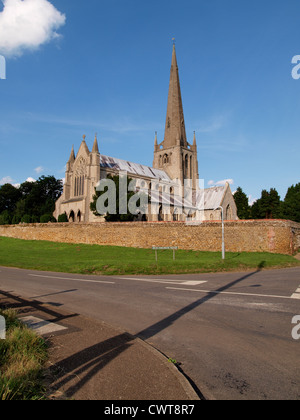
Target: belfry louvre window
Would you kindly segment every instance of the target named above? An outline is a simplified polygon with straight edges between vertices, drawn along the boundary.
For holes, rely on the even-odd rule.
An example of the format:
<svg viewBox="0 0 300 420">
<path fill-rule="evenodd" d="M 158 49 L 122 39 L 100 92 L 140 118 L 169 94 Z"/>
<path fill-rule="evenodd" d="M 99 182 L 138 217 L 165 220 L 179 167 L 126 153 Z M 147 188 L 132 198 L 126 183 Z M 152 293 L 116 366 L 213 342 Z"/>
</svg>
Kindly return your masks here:
<svg viewBox="0 0 300 420">
<path fill-rule="evenodd" d="M 84 194 L 84 184 L 85 178 L 82 174 L 82 176 L 76 177 L 75 179 L 74 192 L 74 196 L 76 197 L 85 195 Z"/>
</svg>

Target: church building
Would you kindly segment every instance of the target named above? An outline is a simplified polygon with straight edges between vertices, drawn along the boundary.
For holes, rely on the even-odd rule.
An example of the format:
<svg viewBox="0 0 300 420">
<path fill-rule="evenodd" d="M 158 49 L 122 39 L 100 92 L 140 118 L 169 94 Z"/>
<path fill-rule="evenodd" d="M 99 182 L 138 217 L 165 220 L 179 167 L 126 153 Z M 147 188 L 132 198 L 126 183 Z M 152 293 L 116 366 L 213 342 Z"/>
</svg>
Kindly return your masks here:
<svg viewBox="0 0 300 420">
<path fill-rule="evenodd" d="M 143 165 L 103 155 L 99 151 L 98 140 L 96 135 L 91 152 L 86 143 L 85 135 L 76 156 L 73 147 L 66 167 L 66 173 L 63 194 L 57 201 L 54 216 L 57 220 L 59 215 L 66 213 L 69 222 L 99 222 L 105 219 L 94 215 L 90 208 L 96 188 L 101 180 L 110 175 L 117 175 L 127 173 L 128 178 L 136 179 L 136 187 L 151 196 L 152 209 L 140 219 L 146 221 L 185 221 L 191 217 L 201 220 L 220 220 L 222 207 L 225 220 L 237 220 L 237 208 L 230 187 L 228 183 L 224 186 L 205 189 L 199 185 L 199 175 L 196 137 L 195 132 L 192 143 L 187 140 L 175 44 L 173 49 L 164 140 L 160 143 L 155 135 L 153 168 Z M 183 200 L 182 186 L 186 183 L 189 187 L 189 197 Z"/>
</svg>

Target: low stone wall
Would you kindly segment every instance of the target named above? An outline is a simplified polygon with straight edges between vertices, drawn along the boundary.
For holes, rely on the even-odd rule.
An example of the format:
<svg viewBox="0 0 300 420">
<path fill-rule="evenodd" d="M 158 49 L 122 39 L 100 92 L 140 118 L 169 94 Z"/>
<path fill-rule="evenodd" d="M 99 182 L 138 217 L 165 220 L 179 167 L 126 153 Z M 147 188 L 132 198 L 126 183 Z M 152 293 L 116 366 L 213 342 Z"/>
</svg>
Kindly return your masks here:
<svg viewBox="0 0 300 420">
<path fill-rule="evenodd" d="M 83 224 L 37 224 L 6 226 L 0 226 L 0 236 L 30 240 L 41 240 L 57 242 L 109 245 L 142 248 L 150 248 L 154 246 L 177 246 L 181 249 L 204 251 L 221 251 L 221 222 L 206 222 L 197 226 L 189 226 L 182 222 L 158 223 L 115 223 Z M 226 250 L 232 252 L 267 252 L 293 255 L 300 248 L 300 224 L 282 220 L 251 220 L 249 221 L 229 221 L 225 223 L 225 230 Z"/>
</svg>

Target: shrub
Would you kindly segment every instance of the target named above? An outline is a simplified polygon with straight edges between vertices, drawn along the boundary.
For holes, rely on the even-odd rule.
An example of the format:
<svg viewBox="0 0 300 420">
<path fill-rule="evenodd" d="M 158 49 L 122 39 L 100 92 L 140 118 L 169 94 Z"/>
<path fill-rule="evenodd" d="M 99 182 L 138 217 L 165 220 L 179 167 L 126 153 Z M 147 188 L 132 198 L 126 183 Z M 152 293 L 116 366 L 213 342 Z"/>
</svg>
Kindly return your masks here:
<svg viewBox="0 0 300 420">
<path fill-rule="evenodd" d="M 43 223 L 56 222 L 56 219 L 51 215 L 53 214 L 45 214 L 40 217 L 40 223 Z"/>
<path fill-rule="evenodd" d="M 9 225 L 11 222 L 11 218 L 9 213 L 6 209 L 4 212 L 0 214 L 0 225 Z"/>
<path fill-rule="evenodd" d="M 23 216 L 21 220 L 21 223 L 25 223 L 27 224 L 31 223 L 31 216 L 27 214 Z"/>
<path fill-rule="evenodd" d="M 68 222 L 68 218 L 66 214 L 67 213 L 62 213 L 64 214 L 59 215 L 58 220 L 59 223 L 66 223 Z"/>
</svg>

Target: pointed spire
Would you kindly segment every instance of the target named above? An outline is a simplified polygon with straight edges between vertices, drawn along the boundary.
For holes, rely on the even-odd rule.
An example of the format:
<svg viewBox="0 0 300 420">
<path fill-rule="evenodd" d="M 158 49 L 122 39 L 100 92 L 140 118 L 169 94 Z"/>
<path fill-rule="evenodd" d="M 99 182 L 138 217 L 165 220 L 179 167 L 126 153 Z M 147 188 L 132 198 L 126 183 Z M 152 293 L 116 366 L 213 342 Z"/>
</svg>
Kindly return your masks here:
<svg viewBox="0 0 300 420">
<path fill-rule="evenodd" d="M 178 67 L 176 53 L 175 42 L 173 45 L 172 62 L 170 76 L 168 103 L 166 123 L 164 145 L 165 148 L 175 146 L 179 139 L 180 146 L 187 147 L 187 141 L 183 109 Z"/>
<path fill-rule="evenodd" d="M 194 130 L 194 135 L 193 146 L 197 146 L 196 137 L 196 133 Z"/>
<path fill-rule="evenodd" d="M 68 163 L 74 163 L 75 159 L 74 145 L 73 144 L 70 156 Z"/>
<path fill-rule="evenodd" d="M 93 146 L 92 153 L 99 153 L 98 141 L 97 136 L 97 132 L 95 135 L 95 138 Z"/>
</svg>

